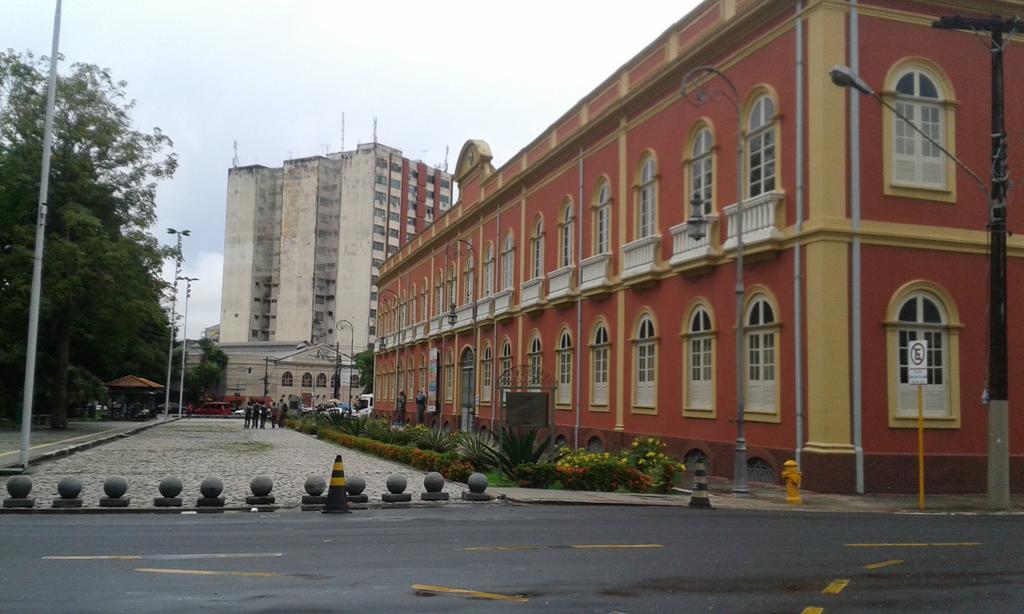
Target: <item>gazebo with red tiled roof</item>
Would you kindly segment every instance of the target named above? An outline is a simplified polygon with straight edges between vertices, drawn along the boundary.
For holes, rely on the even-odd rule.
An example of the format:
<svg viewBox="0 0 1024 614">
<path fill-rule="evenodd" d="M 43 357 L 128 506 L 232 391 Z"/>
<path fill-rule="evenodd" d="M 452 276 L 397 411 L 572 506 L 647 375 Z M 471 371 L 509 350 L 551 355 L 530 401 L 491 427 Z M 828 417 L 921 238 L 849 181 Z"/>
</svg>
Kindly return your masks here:
<svg viewBox="0 0 1024 614">
<path fill-rule="evenodd" d="M 156 415 L 156 404 L 159 396 L 165 387 L 145 378 L 133 375 L 126 375 L 106 383 L 111 401 L 112 416 L 116 418 L 146 419 L 147 415 L 142 410 L 149 410 L 148 418 Z"/>
</svg>

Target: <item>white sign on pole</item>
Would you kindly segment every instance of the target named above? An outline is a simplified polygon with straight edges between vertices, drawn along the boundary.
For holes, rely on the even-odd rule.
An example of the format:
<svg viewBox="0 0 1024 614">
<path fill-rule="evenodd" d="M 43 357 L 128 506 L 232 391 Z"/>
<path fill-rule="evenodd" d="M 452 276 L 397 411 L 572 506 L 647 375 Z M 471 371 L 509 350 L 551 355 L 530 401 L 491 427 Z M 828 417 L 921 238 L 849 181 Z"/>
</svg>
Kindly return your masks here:
<svg viewBox="0 0 1024 614">
<path fill-rule="evenodd" d="M 908 383 L 914 385 L 926 385 L 928 381 L 927 366 L 928 344 L 926 340 L 913 340 L 908 343 L 908 361 L 909 379 Z"/>
</svg>

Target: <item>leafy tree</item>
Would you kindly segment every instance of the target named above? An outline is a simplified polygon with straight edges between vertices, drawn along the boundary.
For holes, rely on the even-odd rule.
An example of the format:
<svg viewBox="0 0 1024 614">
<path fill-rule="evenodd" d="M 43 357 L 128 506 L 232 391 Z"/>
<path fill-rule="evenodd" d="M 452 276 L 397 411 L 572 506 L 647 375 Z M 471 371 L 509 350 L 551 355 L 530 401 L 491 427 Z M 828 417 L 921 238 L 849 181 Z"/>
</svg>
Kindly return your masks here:
<svg viewBox="0 0 1024 614">
<path fill-rule="evenodd" d="M 359 372 L 359 382 L 365 393 L 372 393 L 374 384 L 374 353 L 372 348 L 356 353 L 354 359 L 355 365 Z"/>
<path fill-rule="evenodd" d="M 155 221 L 156 181 L 171 177 L 176 167 L 171 140 L 155 127 L 150 133 L 134 130 L 130 115 L 135 103 L 127 98 L 124 81 L 115 81 L 109 70 L 88 64 L 73 64 L 68 74 L 58 77 L 54 124 L 36 374 L 37 403 L 41 413 L 50 413 L 54 428 L 64 428 L 69 403 L 69 373 L 74 366 L 105 381 L 130 373 L 161 382 L 166 364 L 168 321 L 159 301 L 167 286 L 159 277 L 163 259 L 171 253 L 146 231 Z M 21 400 L 22 390 L 45 105 L 48 59 L 9 51 L 0 53 L 0 246 L 12 246 L 0 253 L 0 330 L 0 398 Z M 0 412 L 16 413 L 18 403 L 0 404 Z"/>
<path fill-rule="evenodd" d="M 208 338 L 204 338 L 199 341 L 199 346 L 201 350 L 200 362 L 186 371 L 185 381 L 188 395 L 196 399 L 204 400 L 208 391 L 218 386 L 225 372 L 228 362 L 228 358 L 221 348 Z"/>
</svg>

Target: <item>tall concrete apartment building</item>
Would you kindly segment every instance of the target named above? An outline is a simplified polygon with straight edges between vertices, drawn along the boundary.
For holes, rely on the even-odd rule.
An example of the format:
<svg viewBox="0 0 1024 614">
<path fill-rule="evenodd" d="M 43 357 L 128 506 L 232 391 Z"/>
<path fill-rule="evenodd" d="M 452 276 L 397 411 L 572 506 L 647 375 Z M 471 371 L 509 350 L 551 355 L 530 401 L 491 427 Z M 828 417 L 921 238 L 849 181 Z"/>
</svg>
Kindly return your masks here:
<svg viewBox="0 0 1024 614">
<path fill-rule="evenodd" d="M 400 150 L 376 143 L 360 144 L 355 150 L 284 161 L 283 167 L 271 168 L 260 165 L 231 168 L 228 174 L 220 337 L 221 343 L 286 342 L 349 346 L 349 330 L 336 324 L 343 319 L 353 324 L 353 344 L 357 352 L 374 341 L 376 332 L 378 266 L 452 205 L 451 174 L 403 156 Z"/>
</svg>

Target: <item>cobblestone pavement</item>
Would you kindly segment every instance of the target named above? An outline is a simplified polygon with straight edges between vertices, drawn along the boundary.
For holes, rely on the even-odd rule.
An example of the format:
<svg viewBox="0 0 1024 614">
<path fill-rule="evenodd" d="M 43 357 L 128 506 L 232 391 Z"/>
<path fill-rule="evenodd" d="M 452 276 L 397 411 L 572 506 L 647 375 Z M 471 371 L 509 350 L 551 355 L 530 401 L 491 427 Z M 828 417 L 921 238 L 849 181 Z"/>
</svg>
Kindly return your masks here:
<svg viewBox="0 0 1024 614">
<path fill-rule="evenodd" d="M 57 497 L 56 485 L 62 477 L 71 476 L 80 479 L 83 485 L 81 496 L 86 507 L 97 507 L 104 479 L 113 476 L 123 476 L 130 484 L 126 497 L 132 497 L 132 507 L 152 505 L 152 499 L 159 495 L 157 487 L 162 478 L 171 475 L 180 478 L 185 486 L 181 496 L 186 506 L 194 506 L 201 481 L 207 477 L 217 477 L 223 482 L 226 505 L 244 505 L 245 497 L 251 495 L 249 484 L 254 476 L 269 476 L 273 481 L 273 492 L 277 505 L 292 506 L 300 504 L 306 478 L 315 474 L 329 479 L 336 453 L 343 454 L 346 477 L 361 476 L 365 478 L 370 502 L 380 502 L 380 494 L 387 492 L 385 482 L 388 475 L 395 473 L 405 475 L 415 502 L 423 488 L 424 472 L 330 443 L 287 429 L 245 430 L 240 420 L 218 419 L 175 420 L 111 443 L 33 466 L 27 474 L 33 481 L 32 494 L 40 507 L 49 507 L 51 499 Z M 464 485 L 448 482 L 445 487 L 453 502 L 460 501 Z M 8 477 L 2 477 L 0 484 L 5 484 Z M 8 496 L 4 486 L 2 496 Z"/>
</svg>

